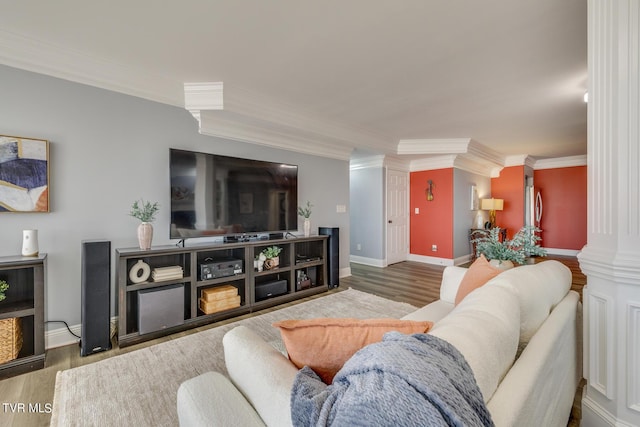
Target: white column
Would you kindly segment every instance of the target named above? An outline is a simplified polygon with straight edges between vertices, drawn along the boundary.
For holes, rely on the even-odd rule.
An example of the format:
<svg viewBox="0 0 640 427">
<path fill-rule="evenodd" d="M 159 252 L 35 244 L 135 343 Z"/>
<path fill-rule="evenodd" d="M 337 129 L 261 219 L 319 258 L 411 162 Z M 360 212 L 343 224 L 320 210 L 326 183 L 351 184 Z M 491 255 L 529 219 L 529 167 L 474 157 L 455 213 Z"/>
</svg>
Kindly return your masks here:
<svg viewBox="0 0 640 427">
<path fill-rule="evenodd" d="M 583 426 L 640 426 L 640 152 L 640 70 L 639 66 L 640 46 L 640 0 L 589 0 L 588 25 L 589 98 L 588 117 L 588 240 L 579 257 L 581 268 L 587 277 L 587 285 L 584 289 L 584 376 L 588 380 L 583 402 Z"/>
</svg>

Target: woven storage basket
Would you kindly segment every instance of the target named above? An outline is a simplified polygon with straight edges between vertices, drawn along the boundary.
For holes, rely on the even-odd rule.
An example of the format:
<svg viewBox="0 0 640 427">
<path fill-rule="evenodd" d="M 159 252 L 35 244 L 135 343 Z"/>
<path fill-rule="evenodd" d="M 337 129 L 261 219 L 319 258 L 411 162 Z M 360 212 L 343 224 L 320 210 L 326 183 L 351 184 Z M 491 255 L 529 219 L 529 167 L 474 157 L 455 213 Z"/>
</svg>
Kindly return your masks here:
<svg viewBox="0 0 640 427">
<path fill-rule="evenodd" d="M 9 318 L 7 319 L 0 320 L 0 363 L 4 363 L 16 359 L 22 347 L 23 341 L 21 318 Z"/>
</svg>

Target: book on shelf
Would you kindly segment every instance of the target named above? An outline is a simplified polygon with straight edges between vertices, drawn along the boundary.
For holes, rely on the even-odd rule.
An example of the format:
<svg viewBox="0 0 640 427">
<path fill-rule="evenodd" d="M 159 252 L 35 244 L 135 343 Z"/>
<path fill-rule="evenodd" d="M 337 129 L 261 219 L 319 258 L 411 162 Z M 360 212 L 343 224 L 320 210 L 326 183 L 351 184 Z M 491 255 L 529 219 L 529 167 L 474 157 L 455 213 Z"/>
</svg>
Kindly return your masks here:
<svg viewBox="0 0 640 427">
<path fill-rule="evenodd" d="M 162 267 L 154 268 L 151 275 L 154 281 L 160 281 L 169 280 L 184 278 L 183 269 L 181 266 L 169 266 L 167 267 Z"/>
</svg>

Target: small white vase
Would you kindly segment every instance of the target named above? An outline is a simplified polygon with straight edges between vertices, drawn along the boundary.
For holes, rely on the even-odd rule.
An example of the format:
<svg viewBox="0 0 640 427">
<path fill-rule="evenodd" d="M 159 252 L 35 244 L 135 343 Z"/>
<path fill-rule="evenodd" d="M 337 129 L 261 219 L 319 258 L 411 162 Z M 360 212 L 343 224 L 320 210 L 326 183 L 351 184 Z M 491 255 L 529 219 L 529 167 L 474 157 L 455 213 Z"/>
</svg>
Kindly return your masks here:
<svg viewBox="0 0 640 427">
<path fill-rule="evenodd" d="M 137 232 L 139 244 L 140 249 L 147 250 L 151 248 L 151 246 L 153 235 L 153 227 L 151 223 L 147 222 L 142 222 L 138 227 Z"/>
<path fill-rule="evenodd" d="M 311 223 L 310 219 L 306 218 L 305 218 L 303 223 L 304 237 L 309 237 L 310 235 Z"/>
<path fill-rule="evenodd" d="M 23 235 L 22 256 L 38 256 L 39 252 L 38 243 L 38 230 L 23 230 Z"/>
<path fill-rule="evenodd" d="M 489 261 L 490 265 L 502 270 L 507 270 L 513 268 L 514 266 L 513 262 L 508 260 L 501 260 L 493 259 Z"/>
<path fill-rule="evenodd" d="M 474 227 L 477 229 L 483 229 L 484 227 L 484 218 L 481 211 L 479 209 L 474 220 Z"/>
</svg>

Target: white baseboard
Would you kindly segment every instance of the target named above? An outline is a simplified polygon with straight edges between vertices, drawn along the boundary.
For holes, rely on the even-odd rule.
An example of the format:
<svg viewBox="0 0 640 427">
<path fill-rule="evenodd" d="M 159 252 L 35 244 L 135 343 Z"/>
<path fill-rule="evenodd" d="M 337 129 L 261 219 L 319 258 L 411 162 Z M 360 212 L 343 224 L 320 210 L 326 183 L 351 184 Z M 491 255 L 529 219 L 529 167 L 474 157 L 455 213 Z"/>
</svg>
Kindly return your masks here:
<svg viewBox="0 0 640 427">
<path fill-rule="evenodd" d="M 632 427 L 636 424 L 631 424 L 617 418 L 607 411 L 607 410 L 594 400 L 586 393 L 583 396 L 582 404 L 583 408 L 582 413 L 581 425 L 585 427 L 603 427 L 607 426 L 614 427 Z"/>
<path fill-rule="evenodd" d="M 354 255 L 350 255 L 350 262 L 371 266 L 378 267 L 387 267 L 386 260 L 382 259 L 378 259 L 358 256 Z"/>
<path fill-rule="evenodd" d="M 80 339 L 71 334 L 67 328 L 64 326 L 62 327 L 46 331 L 45 332 L 45 349 L 49 349 L 79 343 Z M 81 336 L 82 329 L 80 324 L 75 325 L 70 325 L 69 328 L 74 334 Z M 114 329 L 117 324 L 117 316 L 115 316 L 110 319 L 111 329 L 111 335 L 113 336 L 115 329 Z"/>
<path fill-rule="evenodd" d="M 339 271 L 339 278 L 347 277 L 351 276 L 351 268 L 349 267 L 345 268 L 341 268 Z"/>
<path fill-rule="evenodd" d="M 550 255 L 571 256 L 577 256 L 580 252 L 580 250 L 563 249 L 557 248 L 544 248 L 547 252 Z"/>
<path fill-rule="evenodd" d="M 454 261 L 453 259 L 433 257 L 413 254 L 408 254 L 408 260 L 418 262 L 429 264 L 447 266 L 454 265 Z"/>
</svg>

